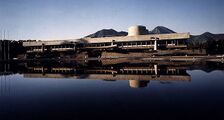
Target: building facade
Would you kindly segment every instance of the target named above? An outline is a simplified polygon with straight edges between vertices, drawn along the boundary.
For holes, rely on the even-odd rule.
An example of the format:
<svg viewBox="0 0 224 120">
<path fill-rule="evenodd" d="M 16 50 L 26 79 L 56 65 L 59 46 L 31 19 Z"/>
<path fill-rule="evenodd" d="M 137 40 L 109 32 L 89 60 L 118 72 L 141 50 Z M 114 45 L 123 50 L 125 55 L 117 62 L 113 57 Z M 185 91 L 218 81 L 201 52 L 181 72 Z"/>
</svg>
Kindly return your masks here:
<svg viewBox="0 0 224 120">
<path fill-rule="evenodd" d="M 133 52 L 142 51 L 148 51 L 169 50 L 178 49 L 180 50 L 187 49 L 187 41 L 190 37 L 190 33 L 183 33 L 161 34 L 150 34 L 152 35 L 147 34 L 146 35 L 147 31 L 146 27 L 142 26 L 133 26 L 129 28 L 128 32 L 128 36 L 111 37 L 93 38 L 85 38 L 77 39 L 65 40 L 43 41 L 25 41 L 24 40 L 23 45 L 26 49 L 26 53 L 28 54 L 32 54 L 34 55 L 38 53 L 53 52 L 72 52 L 75 54 L 79 51 L 112 51 L 122 52 L 125 51 Z"/>
</svg>

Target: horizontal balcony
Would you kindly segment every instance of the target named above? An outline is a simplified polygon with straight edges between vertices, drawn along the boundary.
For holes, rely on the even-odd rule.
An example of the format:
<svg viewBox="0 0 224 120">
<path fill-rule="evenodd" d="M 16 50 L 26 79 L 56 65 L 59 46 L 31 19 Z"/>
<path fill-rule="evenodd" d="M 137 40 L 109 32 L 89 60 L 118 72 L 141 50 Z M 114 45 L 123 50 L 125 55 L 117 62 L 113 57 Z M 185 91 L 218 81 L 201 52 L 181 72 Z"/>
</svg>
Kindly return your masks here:
<svg viewBox="0 0 224 120">
<path fill-rule="evenodd" d="M 111 45 L 109 46 L 86 46 L 82 49 L 106 49 L 113 48 L 117 48 L 117 45 Z"/>
<path fill-rule="evenodd" d="M 167 44 L 166 47 L 167 49 L 174 48 L 187 48 L 187 45 L 181 45 L 171 44 Z"/>
<path fill-rule="evenodd" d="M 126 45 L 124 46 L 119 46 L 119 48 L 124 49 L 150 49 L 154 48 L 154 45 Z"/>
<path fill-rule="evenodd" d="M 59 52 L 67 51 L 71 51 L 76 49 L 74 48 L 53 48 L 51 49 L 49 50 L 51 51 L 61 51 Z M 27 50 L 27 53 L 31 53 L 42 52 L 42 49 L 33 49 L 31 50 Z M 46 51 L 50 49 L 45 48 L 44 51 Z"/>
<path fill-rule="evenodd" d="M 70 51 L 75 50 L 75 48 L 52 48 L 51 51 Z"/>
</svg>

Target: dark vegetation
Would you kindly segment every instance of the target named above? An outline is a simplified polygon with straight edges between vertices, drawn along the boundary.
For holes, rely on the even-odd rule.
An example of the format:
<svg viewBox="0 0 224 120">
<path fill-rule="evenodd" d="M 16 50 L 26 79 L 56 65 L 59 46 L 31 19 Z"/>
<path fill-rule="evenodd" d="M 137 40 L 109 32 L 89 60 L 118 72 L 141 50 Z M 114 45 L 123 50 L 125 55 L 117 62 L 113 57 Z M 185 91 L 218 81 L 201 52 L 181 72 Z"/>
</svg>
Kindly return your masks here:
<svg viewBox="0 0 224 120">
<path fill-rule="evenodd" d="M 206 49 L 206 52 L 209 54 L 224 54 L 224 34 L 214 34 L 207 32 L 206 33 L 199 35 L 191 36 L 191 37 L 188 42 L 188 47 L 191 49 Z"/>
</svg>

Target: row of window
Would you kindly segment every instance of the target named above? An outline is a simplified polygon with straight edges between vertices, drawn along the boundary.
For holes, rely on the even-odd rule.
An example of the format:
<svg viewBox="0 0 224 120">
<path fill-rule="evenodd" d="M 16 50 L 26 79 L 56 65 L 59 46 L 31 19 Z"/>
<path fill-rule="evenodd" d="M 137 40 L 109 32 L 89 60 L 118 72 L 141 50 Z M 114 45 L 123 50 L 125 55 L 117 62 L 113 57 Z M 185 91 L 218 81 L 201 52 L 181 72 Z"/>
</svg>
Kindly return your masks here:
<svg viewBox="0 0 224 120">
<path fill-rule="evenodd" d="M 74 45 L 60 45 L 56 46 L 51 46 L 49 47 L 50 46 L 45 46 L 45 48 L 74 48 Z M 42 49 L 42 46 L 33 46 L 35 47 L 30 47 L 31 50 L 36 49 Z"/>
<path fill-rule="evenodd" d="M 135 42 L 119 42 L 113 43 L 114 44 L 117 44 L 118 46 L 122 46 L 137 45 L 154 45 L 154 42 L 156 41 L 137 41 Z M 187 43 L 183 40 L 171 40 L 167 41 L 158 41 L 157 44 L 165 44 L 163 45 L 172 44 L 180 44 L 178 45 L 182 44 L 186 44 Z M 83 46 L 86 47 L 95 47 L 108 46 L 112 45 L 112 44 L 112 43 L 91 43 L 93 44 L 87 44 Z"/>
<path fill-rule="evenodd" d="M 156 41 L 138 41 L 134 42 L 124 42 L 108 43 L 96 43 L 88 44 L 84 44 L 84 47 L 97 47 L 106 46 L 110 46 L 114 44 L 118 44 L 116 45 L 121 46 L 137 45 L 154 45 L 154 42 Z M 182 40 L 170 40 L 168 41 L 158 41 L 157 44 L 165 44 L 163 45 L 172 44 L 177 44 L 181 45 L 186 44 L 186 41 Z M 63 45 L 49 46 L 45 46 L 45 48 L 74 48 L 74 44 L 69 44 L 67 45 Z M 31 50 L 36 49 L 42 49 L 42 46 L 35 46 L 30 48 Z"/>
</svg>

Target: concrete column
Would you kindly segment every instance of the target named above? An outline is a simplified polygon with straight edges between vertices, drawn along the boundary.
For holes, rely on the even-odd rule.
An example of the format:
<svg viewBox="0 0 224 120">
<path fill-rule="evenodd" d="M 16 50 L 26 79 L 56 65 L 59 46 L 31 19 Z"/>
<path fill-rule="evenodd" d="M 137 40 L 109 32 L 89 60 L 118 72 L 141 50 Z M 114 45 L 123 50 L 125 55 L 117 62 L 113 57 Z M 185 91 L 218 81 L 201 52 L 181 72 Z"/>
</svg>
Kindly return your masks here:
<svg viewBox="0 0 224 120">
<path fill-rule="evenodd" d="M 115 40 L 112 40 L 111 45 L 112 47 L 114 44 Z"/>
<path fill-rule="evenodd" d="M 44 67 L 41 68 L 42 73 L 46 72 L 44 71 Z"/>
<path fill-rule="evenodd" d="M 158 65 L 156 64 L 154 65 L 155 75 L 158 75 Z"/>
<path fill-rule="evenodd" d="M 155 40 L 154 43 L 154 49 L 156 52 L 157 48 L 157 40 Z"/>
<path fill-rule="evenodd" d="M 41 48 L 43 53 L 44 51 L 44 44 L 43 43 Z"/>
<path fill-rule="evenodd" d="M 75 42 L 73 48 L 75 52 L 76 50 L 76 45 Z"/>
</svg>

